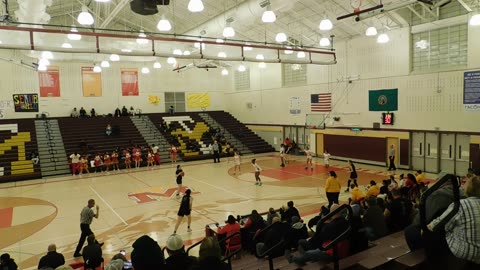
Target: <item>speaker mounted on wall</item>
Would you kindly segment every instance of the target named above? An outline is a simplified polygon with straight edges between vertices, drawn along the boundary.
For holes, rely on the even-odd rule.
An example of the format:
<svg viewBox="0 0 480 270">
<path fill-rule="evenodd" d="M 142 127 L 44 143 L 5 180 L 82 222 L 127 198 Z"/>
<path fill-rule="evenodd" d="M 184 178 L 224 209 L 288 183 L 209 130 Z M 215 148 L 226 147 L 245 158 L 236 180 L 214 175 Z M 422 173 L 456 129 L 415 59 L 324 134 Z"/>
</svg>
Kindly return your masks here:
<svg viewBox="0 0 480 270">
<path fill-rule="evenodd" d="M 373 129 L 376 130 L 380 130 L 380 123 L 378 122 L 373 122 Z"/>
</svg>

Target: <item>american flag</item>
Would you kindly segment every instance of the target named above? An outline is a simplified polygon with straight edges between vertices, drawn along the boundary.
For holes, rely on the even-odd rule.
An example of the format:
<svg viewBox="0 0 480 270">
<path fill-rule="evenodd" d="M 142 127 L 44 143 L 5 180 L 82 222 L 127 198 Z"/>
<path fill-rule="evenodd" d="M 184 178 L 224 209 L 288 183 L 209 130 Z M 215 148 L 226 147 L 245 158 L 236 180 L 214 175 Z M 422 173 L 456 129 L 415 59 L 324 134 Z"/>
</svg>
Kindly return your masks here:
<svg viewBox="0 0 480 270">
<path fill-rule="evenodd" d="M 331 100 L 332 94 L 330 93 L 322 93 L 320 94 L 312 94 L 311 97 L 311 111 L 314 112 L 331 112 Z"/>
</svg>

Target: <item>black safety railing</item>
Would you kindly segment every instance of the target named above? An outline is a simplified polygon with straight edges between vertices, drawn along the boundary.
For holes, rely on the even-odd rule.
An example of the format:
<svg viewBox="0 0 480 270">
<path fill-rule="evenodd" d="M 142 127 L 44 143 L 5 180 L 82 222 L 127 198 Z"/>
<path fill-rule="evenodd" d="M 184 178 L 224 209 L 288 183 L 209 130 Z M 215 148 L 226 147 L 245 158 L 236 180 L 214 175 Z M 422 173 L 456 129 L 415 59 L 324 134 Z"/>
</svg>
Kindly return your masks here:
<svg viewBox="0 0 480 270">
<path fill-rule="evenodd" d="M 278 243 L 277 243 L 260 254 L 257 253 L 256 248 L 255 251 L 255 256 L 258 258 L 263 258 L 268 255 L 269 269 L 270 270 L 274 270 L 273 261 L 273 256 L 272 255 L 280 249 L 284 249 L 285 245 L 285 239 L 281 238 L 283 239 L 280 239 Z M 276 225 L 277 224 L 273 223 L 262 230 L 254 236 L 253 241 L 255 242 L 256 239 L 264 234 L 270 230 L 271 230 L 272 226 Z"/>
<path fill-rule="evenodd" d="M 433 185 L 424 192 L 421 197 L 420 207 L 420 225 L 423 230 L 428 230 L 427 226 L 426 213 L 426 202 L 429 196 L 434 192 L 441 188 L 446 184 L 451 183 L 454 197 L 454 202 L 453 200 L 454 205 L 453 209 L 435 228 L 435 230 L 442 229 L 449 220 L 458 212 L 460 205 L 460 191 L 459 189 L 461 180 L 458 176 L 451 174 L 446 174 Z"/>
</svg>

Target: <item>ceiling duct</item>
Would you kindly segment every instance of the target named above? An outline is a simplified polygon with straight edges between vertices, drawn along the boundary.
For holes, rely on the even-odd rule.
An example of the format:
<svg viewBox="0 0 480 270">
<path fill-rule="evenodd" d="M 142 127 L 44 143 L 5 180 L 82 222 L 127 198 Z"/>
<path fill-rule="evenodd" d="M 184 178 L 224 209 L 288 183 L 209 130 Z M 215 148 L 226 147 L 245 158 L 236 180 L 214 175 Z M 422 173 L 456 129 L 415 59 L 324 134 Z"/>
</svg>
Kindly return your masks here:
<svg viewBox="0 0 480 270">
<path fill-rule="evenodd" d="M 170 0 L 133 0 L 130 4 L 131 10 L 136 13 L 142 15 L 152 15 L 158 13 L 157 5 L 168 5 L 170 4 Z"/>
<path fill-rule="evenodd" d="M 52 0 L 17 0 L 19 9 L 15 11 L 15 15 L 19 22 L 31 23 L 40 24 L 47 24 L 50 20 L 50 15 L 46 13 L 47 7 L 52 5 Z M 35 26 L 33 27 L 41 28 L 41 26 Z"/>
</svg>

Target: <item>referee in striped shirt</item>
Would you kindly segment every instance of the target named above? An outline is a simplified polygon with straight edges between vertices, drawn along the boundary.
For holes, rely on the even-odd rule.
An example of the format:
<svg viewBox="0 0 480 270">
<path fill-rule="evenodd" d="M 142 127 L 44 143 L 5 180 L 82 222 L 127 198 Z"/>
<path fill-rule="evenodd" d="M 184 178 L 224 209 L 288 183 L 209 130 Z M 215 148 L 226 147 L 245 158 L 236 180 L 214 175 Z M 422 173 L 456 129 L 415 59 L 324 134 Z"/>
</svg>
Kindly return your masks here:
<svg viewBox="0 0 480 270">
<path fill-rule="evenodd" d="M 90 199 L 89 201 L 88 199 L 88 205 L 83 208 L 80 214 L 80 221 L 81 235 L 79 241 L 79 242 L 74 253 L 74 257 L 81 257 L 82 255 L 80 252 L 84 244 L 87 237 L 88 236 L 93 234 L 93 233 L 90 228 L 90 224 L 91 224 L 94 217 L 98 219 L 99 215 L 99 206 L 97 205 L 95 206 L 95 201 L 94 199 Z M 95 213 L 92 208 L 96 207 L 96 213 Z M 99 242 L 100 246 L 104 244 Z"/>
</svg>

